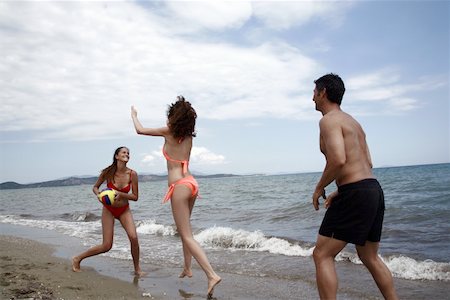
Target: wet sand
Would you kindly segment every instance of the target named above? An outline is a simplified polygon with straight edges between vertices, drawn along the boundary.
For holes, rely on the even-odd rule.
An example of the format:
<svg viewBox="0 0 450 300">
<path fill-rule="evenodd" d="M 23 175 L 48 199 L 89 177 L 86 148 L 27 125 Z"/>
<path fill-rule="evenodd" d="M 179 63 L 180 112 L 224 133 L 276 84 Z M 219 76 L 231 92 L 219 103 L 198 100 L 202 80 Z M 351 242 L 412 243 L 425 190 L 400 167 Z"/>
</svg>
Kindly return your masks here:
<svg viewBox="0 0 450 300">
<path fill-rule="evenodd" d="M 66 236 L 62 237 L 55 233 L 43 230 L 3 225 L 0 230 L 14 235 L 0 235 L 0 273 L 1 299 L 155 299 L 206 299 L 207 284 L 205 275 L 195 262 L 193 266 L 193 278 L 178 279 L 181 267 L 170 267 L 164 264 L 141 264 L 141 268 L 148 273 L 145 277 L 135 279 L 131 261 L 114 259 L 100 255 L 86 260 L 81 265 L 81 273 L 71 271 L 71 257 L 86 247 L 78 245 L 78 240 Z M 302 278 L 279 278 L 228 273 L 224 270 L 216 270 L 222 278 L 222 282 L 216 287 L 213 299 L 221 300 L 226 299 L 318 299 L 313 266 L 311 260 L 298 258 L 298 265 L 292 266 L 304 270 Z M 381 295 L 366 269 L 362 266 L 341 263 L 336 263 L 340 281 L 338 299 L 382 299 Z M 416 281 L 395 279 L 397 291 L 401 299 L 446 299 L 450 291 L 450 286 L 444 282 Z"/>
<path fill-rule="evenodd" d="M 112 278 L 103 274 L 112 275 L 112 270 L 117 265 L 111 264 L 112 259 L 100 256 L 89 259 L 90 263 L 82 264 L 81 268 L 82 272 L 72 272 L 70 259 L 54 256 L 55 247 L 32 240 L 14 236 L 0 235 L 0 273 L 1 299 L 206 299 L 206 279 L 202 271 L 197 266 L 193 270 L 193 278 L 179 279 L 178 275 L 181 269 L 175 268 L 143 265 L 143 270 L 149 273 L 140 279 L 132 277 L 131 273 L 119 268 Z M 301 283 L 294 281 L 286 284 L 286 280 L 261 277 L 257 278 L 236 274 L 221 273 L 222 281 L 215 290 L 213 299 L 317 299 L 315 284 Z"/>
<path fill-rule="evenodd" d="M 72 273 L 69 261 L 52 256 L 53 250 L 50 246 L 38 242 L 11 236 L 0 236 L 0 285 L 2 289 L 1 299 L 137 299 L 142 295 L 138 287 L 131 283 L 99 274 L 93 268 L 84 268 L 82 273 Z"/>
</svg>

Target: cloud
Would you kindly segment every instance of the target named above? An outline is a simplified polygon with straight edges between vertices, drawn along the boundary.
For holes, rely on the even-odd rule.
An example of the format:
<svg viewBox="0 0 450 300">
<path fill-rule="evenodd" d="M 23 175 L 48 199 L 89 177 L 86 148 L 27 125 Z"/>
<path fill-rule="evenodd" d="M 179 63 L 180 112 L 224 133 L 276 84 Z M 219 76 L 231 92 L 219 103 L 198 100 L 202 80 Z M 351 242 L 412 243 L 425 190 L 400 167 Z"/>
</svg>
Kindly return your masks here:
<svg viewBox="0 0 450 300">
<path fill-rule="evenodd" d="M 244 46 L 230 43 L 194 39 L 195 36 L 179 36 L 158 13 L 131 2 L 2 2 L 0 30 L 3 58 L 0 63 L 2 99 L 2 110 L 0 114 L 0 126 L 4 132 L 25 131 L 36 134 L 35 140 L 62 139 L 83 140 L 116 138 L 133 134 L 128 110 L 133 103 L 138 107 L 142 122 L 149 126 L 165 124 L 165 107 L 179 94 L 185 95 L 194 105 L 201 116 L 212 119 L 249 118 L 265 116 L 280 117 L 297 117 L 302 115 L 302 96 L 310 94 L 310 75 L 320 69 L 319 64 L 286 43 L 277 41 L 251 46 Z M 237 20 L 226 20 L 220 27 Z M 247 18 L 242 13 L 239 20 Z M 307 92 L 301 86 L 308 86 Z"/>
<path fill-rule="evenodd" d="M 148 154 L 144 156 L 142 160 L 143 163 L 148 164 L 152 164 L 155 159 L 156 158 L 152 155 Z"/>
<path fill-rule="evenodd" d="M 349 103 L 349 105 L 356 114 L 363 115 L 386 114 L 399 114 L 414 110 L 420 107 L 418 98 L 409 95 L 433 90 L 441 87 L 445 85 L 445 79 L 437 77 L 433 78 L 419 78 L 414 82 L 406 83 L 399 70 L 392 68 L 385 68 L 370 73 L 362 74 L 349 78 L 346 82 L 346 98 L 345 103 Z"/>
<path fill-rule="evenodd" d="M 183 24 L 182 28 L 191 27 L 198 30 L 206 29 L 209 30 L 222 30 L 230 28 L 239 28 L 251 17 L 252 9 L 250 2 L 246 1 L 168 1 L 166 4 L 172 21 L 176 24 Z"/>
<path fill-rule="evenodd" d="M 286 29 L 313 21 L 320 20 L 320 22 L 325 22 L 334 26 L 339 26 L 343 21 L 345 15 L 348 10 L 353 7 L 355 1 L 257 1 L 252 3 L 255 17 L 259 18 L 267 27 L 275 29 Z"/>
<path fill-rule="evenodd" d="M 141 155 L 142 157 L 141 162 L 143 165 L 152 166 L 159 165 L 164 159 L 162 152 L 162 147 L 160 147 L 159 150 L 155 150 L 150 153 L 142 153 Z"/>
<path fill-rule="evenodd" d="M 217 165 L 226 163 L 226 161 L 225 156 L 211 152 L 211 151 L 204 147 L 193 147 L 191 151 L 191 161 L 196 164 L 203 165 Z"/>
<path fill-rule="evenodd" d="M 328 16 L 333 8 L 336 16 L 343 17 L 351 5 L 334 2 L 220 2 L 81 2 L 11 2 L 0 2 L 0 38 L 2 45 L 2 59 L 0 63 L 0 84 L 2 109 L 0 113 L 0 133 L 10 136 L 14 133 L 27 132 L 30 140 L 38 141 L 53 140 L 90 140 L 118 138 L 135 134 L 130 121 L 130 105 L 136 105 L 143 125 L 151 127 L 164 125 L 167 105 L 180 93 L 191 101 L 201 118 L 216 120 L 270 118 L 311 120 L 313 79 L 326 71 L 321 63 L 280 37 L 246 43 L 218 37 L 217 31 L 236 30 L 243 26 L 282 29 L 300 25 Z M 365 105 L 364 101 L 385 101 L 389 98 L 408 99 L 408 105 L 402 106 L 402 110 L 414 108 L 414 98 L 402 91 L 403 86 L 398 78 L 392 77 L 390 82 L 385 82 L 384 73 L 376 73 L 350 78 L 354 85 L 353 98 L 358 105 Z M 18 140 L 24 135 L 16 134 Z"/>
<path fill-rule="evenodd" d="M 225 164 L 226 162 L 225 156 L 221 155 L 222 154 L 217 154 L 204 147 L 200 147 L 194 146 L 191 150 L 190 162 L 195 164 L 197 166 L 208 166 Z M 140 156 L 142 156 L 141 163 L 148 166 L 152 166 L 161 165 L 165 160 L 162 154 L 162 148 L 158 149 L 160 150 L 155 150 L 150 153 L 145 153 Z"/>
</svg>

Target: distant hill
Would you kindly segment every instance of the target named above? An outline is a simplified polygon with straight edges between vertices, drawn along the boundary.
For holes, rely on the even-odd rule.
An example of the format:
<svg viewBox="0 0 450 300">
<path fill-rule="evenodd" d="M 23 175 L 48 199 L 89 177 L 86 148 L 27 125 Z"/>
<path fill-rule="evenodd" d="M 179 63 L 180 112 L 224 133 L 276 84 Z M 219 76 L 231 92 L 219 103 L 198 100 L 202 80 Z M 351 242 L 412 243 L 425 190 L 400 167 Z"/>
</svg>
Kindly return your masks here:
<svg viewBox="0 0 450 300">
<path fill-rule="evenodd" d="M 87 177 L 71 177 L 63 179 L 42 182 L 27 184 L 21 184 L 14 182 L 5 182 L 0 184 L 0 190 L 13 189 L 35 188 L 46 187 L 76 186 L 79 185 L 93 185 L 96 181 L 98 177 L 97 176 Z M 158 181 L 167 180 L 167 175 L 139 175 L 139 182 L 143 182 Z M 227 174 L 215 174 L 213 175 L 193 175 L 197 178 L 217 178 L 238 176 L 239 175 Z"/>
</svg>

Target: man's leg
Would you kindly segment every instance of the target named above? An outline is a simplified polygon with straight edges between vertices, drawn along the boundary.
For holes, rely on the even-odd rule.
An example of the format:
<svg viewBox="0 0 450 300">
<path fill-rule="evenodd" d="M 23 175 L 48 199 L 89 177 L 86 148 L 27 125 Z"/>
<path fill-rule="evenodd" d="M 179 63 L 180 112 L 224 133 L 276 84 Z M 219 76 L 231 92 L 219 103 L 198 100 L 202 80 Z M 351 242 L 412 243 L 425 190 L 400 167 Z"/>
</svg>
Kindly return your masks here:
<svg viewBox="0 0 450 300">
<path fill-rule="evenodd" d="M 385 299 L 398 299 L 394 286 L 392 275 L 390 271 L 378 255 L 379 242 L 371 242 L 367 241 L 365 246 L 356 246 L 356 249 L 360 258 L 363 263 L 367 268 L 371 274 Z"/>
<path fill-rule="evenodd" d="M 334 260 L 336 255 L 346 246 L 346 242 L 320 235 L 319 234 L 313 254 L 313 256 L 316 268 L 316 278 L 320 299 L 336 299 L 338 283 Z"/>
</svg>

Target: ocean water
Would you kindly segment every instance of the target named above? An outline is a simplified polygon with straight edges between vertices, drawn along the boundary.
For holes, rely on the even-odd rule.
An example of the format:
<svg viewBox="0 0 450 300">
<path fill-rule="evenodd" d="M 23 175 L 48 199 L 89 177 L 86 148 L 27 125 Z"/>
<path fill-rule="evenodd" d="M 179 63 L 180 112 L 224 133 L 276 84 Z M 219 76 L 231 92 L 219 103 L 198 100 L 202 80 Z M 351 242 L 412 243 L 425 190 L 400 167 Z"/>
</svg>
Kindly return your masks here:
<svg viewBox="0 0 450 300">
<path fill-rule="evenodd" d="M 311 195 L 321 173 L 266 176 L 246 176 L 199 179 L 201 198 L 197 200 L 192 217 L 192 224 L 195 237 L 205 249 L 213 266 L 222 272 L 253 276 L 280 278 L 291 280 L 307 280 L 314 275 L 311 257 L 318 230 L 325 211 L 323 207 L 317 212 L 312 208 Z M 417 282 L 441 282 L 447 284 L 450 280 L 450 164 L 429 165 L 375 169 L 374 173 L 385 191 L 386 209 L 380 254 L 395 277 L 401 279 L 407 285 Z M 87 248 L 101 242 L 101 206 L 91 191 L 92 186 L 82 186 L 5 190 L 0 191 L 0 223 L 45 229 L 76 238 Z M 143 263 L 163 266 L 178 267 L 182 265 L 181 245 L 171 214 L 170 204 L 160 204 L 168 184 L 164 181 L 140 183 L 140 200 L 130 204 L 137 227 L 141 249 L 141 259 Z M 131 260 L 128 238 L 116 221 L 114 248 L 104 255 L 119 260 Z M 349 270 L 361 263 L 355 254 L 354 247 L 350 244 L 336 259 L 340 265 Z M 307 274 L 300 268 L 301 264 L 311 266 Z M 327 188 L 328 195 L 334 190 L 334 185 Z"/>
</svg>

